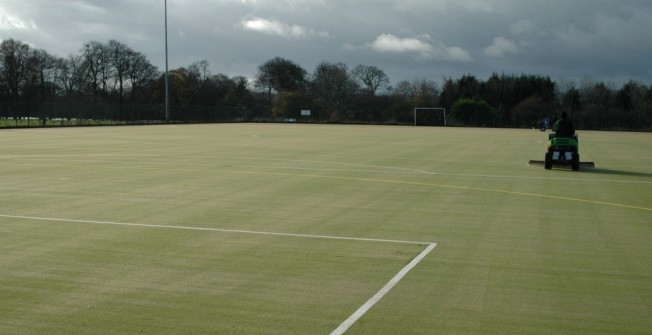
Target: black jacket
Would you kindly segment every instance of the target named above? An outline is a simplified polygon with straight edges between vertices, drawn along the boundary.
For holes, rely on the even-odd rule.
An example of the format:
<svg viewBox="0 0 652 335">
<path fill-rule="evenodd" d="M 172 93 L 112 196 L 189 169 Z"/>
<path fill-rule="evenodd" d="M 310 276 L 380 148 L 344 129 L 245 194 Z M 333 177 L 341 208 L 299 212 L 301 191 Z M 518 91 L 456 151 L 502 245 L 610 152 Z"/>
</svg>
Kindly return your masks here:
<svg viewBox="0 0 652 335">
<path fill-rule="evenodd" d="M 555 131 L 556 135 L 560 137 L 573 137 L 575 134 L 575 130 L 574 126 L 572 122 L 564 118 L 562 118 L 557 121 L 553 126 L 553 131 Z"/>
</svg>

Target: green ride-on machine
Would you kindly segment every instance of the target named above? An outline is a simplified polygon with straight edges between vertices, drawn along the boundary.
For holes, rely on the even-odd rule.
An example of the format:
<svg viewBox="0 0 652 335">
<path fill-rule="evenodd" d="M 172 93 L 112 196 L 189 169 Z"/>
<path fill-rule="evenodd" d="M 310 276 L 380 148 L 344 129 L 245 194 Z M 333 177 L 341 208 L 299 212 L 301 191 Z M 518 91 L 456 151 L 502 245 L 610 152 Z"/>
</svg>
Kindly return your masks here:
<svg viewBox="0 0 652 335">
<path fill-rule="evenodd" d="M 571 137 L 557 137 L 555 133 L 551 133 L 549 136 L 549 144 L 548 149 L 545 155 L 544 165 L 545 169 L 552 169 L 553 164 L 559 166 L 570 166 L 573 171 L 579 170 L 579 154 L 577 136 Z"/>
<path fill-rule="evenodd" d="M 571 137 L 556 136 L 556 133 L 550 133 L 548 137 L 548 146 L 544 161 L 530 160 L 529 165 L 539 165 L 543 164 L 545 169 L 551 170 L 553 166 L 560 167 L 570 167 L 573 171 L 577 171 L 582 167 L 593 167 L 596 165 L 592 162 L 580 162 L 579 146 L 577 134 Z"/>
</svg>

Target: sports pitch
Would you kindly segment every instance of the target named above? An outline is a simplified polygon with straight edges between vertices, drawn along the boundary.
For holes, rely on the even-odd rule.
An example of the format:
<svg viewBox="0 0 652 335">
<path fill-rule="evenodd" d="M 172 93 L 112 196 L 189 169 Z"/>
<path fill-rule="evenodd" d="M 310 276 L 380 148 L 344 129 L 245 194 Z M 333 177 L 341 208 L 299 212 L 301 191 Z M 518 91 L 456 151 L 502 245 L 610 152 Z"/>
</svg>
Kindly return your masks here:
<svg viewBox="0 0 652 335">
<path fill-rule="evenodd" d="M 0 334 L 648 334 L 652 329 L 652 133 L 579 132 L 582 161 L 594 161 L 597 168 L 575 171 L 528 166 L 528 160 L 543 159 L 547 134 L 533 130 L 278 124 L 219 124 L 0 130 Z"/>
</svg>

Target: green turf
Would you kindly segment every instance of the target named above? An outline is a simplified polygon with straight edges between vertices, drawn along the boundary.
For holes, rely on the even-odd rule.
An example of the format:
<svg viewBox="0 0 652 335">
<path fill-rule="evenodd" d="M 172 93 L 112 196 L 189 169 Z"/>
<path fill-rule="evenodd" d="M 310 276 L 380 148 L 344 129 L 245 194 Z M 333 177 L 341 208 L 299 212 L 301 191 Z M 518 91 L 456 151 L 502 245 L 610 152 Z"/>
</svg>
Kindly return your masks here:
<svg viewBox="0 0 652 335">
<path fill-rule="evenodd" d="M 328 334 L 376 292 L 427 245 L 239 233 L 211 229 L 433 242 L 439 245 L 346 333 L 356 334 L 647 334 L 652 326 L 652 133 L 580 132 L 581 161 L 595 161 L 596 168 L 577 172 L 528 166 L 528 160 L 542 160 L 548 134 L 533 130 L 301 125 L 225 124 L 209 125 L 0 130 L 0 334 Z M 210 230 L 171 229 L 157 226 L 196 227 Z M 139 224 L 151 226 L 108 225 L 101 222 Z"/>
</svg>

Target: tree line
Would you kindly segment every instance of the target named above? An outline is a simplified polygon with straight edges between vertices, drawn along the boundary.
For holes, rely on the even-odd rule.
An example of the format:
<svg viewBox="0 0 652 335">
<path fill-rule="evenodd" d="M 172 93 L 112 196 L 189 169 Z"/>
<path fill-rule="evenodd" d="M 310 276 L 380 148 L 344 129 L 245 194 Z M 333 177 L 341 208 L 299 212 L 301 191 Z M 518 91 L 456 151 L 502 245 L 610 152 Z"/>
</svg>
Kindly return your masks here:
<svg viewBox="0 0 652 335">
<path fill-rule="evenodd" d="M 578 129 L 611 129 L 648 131 L 652 129 L 652 87 L 631 80 L 619 87 L 587 78 L 579 82 L 562 79 L 556 82 L 544 75 L 495 73 L 484 81 L 469 73 L 458 78 L 445 77 L 438 81 L 430 79 L 403 80 L 393 85 L 383 70 L 375 66 L 359 64 L 351 68 L 346 63 L 321 61 L 311 73 L 291 60 L 278 57 L 271 59 L 260 65 L 254 78 L 211 73 L 209 63 L 204 60 L 169 71 L 169 91 L 170 113 L 166 116 L 164 105 L 165 89 L 164 74 L 141 53 L 113 39 L 105 43 L 93 41 L 84 44 L 76 54 L 61 58 L 17 40 L 9 39 L 0 43 L 0 119 L 11 120 L 17 124 L 35 119 L 42 124 L 86 120 L 110 120 L 126 122 L 178 122 L 279 121 L 396 124 L 443 125 L 443 113 L 433 112 L 413 113 L 416 107 L 441 107 L 447 110 L 447 124 L 456 126 L 531 127 L 541 119 L 566 111 L 574 120 Z"/>
</svg>

